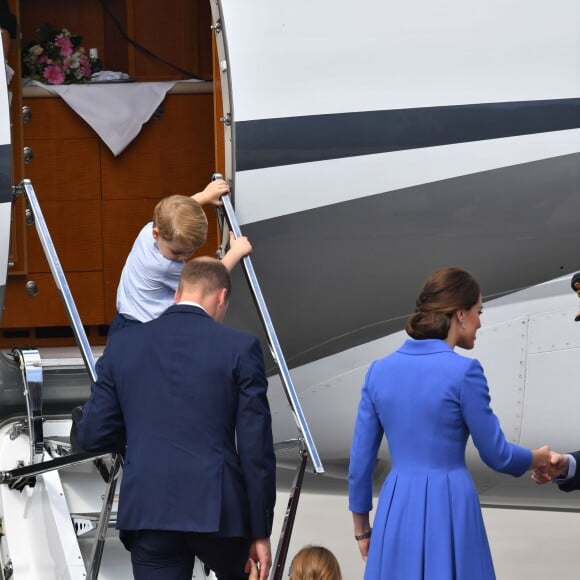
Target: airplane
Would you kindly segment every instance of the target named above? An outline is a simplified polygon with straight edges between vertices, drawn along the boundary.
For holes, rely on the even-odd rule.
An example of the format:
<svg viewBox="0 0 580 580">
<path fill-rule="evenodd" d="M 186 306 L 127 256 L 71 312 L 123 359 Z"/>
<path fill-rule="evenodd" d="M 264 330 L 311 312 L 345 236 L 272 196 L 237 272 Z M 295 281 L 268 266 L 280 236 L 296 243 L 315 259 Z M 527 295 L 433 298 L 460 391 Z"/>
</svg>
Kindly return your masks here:
<svg viewBox="0 0 580 580">
<path fill-rule="evenodd" d="M 393 2 L 366 0 L 356 3 L 298 0 L 285 6 L 261 1 L 210 0 L 222 87 L 225 169 L 239 226 L 255 247 L 251 260 L 325 472 L 326 478 L 345 478 L 355 413 L 365 372 L 372 361 L 394 350 L 404 339 L 404 325 L 425 277 L 438 267 L 451 265 L 469 268 L 482 284 L 485 310 L 475 349 L 465 354 L 481 360 L 490 385 L 492 405 L 509 440 L 533 448 L 545 443 L 563 452 L 580 446 L 580 427 L 573 411 L 579 405 L 575 387 L 580 349 L 577 297 L 571 284 L 580 267 L 580 71 L 577 46 L 580 5 L 572 0 L 560 2 L 557 9 L 538 0 L 523 5 L 495 0 L 475 6 L 458 0 Z M 9 478 L 19 461 L 36 466 L 25 417 L 22 366 L 12 353 L 0 353 L 0 469 L 13 484 L 0 485 L 0 509 L 6 531 L 0 546 L 0 562 L 5 578 L 11 566 L 15 579 L 84 577 L 90 558 L 95 522 L 109 465 L 103 457 L 38 476 L 34 488 L 27 479 Z M 44 454 L 56 460 L 67 458 L 65 439 L 70 427 L 70 409 L 87 398 L 91 381 L 81 357 L 58 361 L 48 353 L 32 366 L 43 370 Z M 580 511 L 580 497 L 490 472 L 470 446 L 467 456 L 483 505 Z M 0 302 L 5 295 L 12 198 L 10 135 L 5 84 L 0 72 L 2 115 L 0 150 Z M 227 323 L 261 335 L 268 355 L 268 342 L 242 267 L 234 273 L 234 290 Z M 269 358 L 270 397 L 276 442 L 296 438 L 296 424 L 273 358 Z M 389 472 L 388 448 L 384 445 L 377 460 L 377 484 Z M 298 460 L 294 449 L 279 453 L 279 466 L 293 468 Z M 107 537 L 103 567 L 114 579 L 116 563 L 106 563 L 112 538 Z"/>
</svg>

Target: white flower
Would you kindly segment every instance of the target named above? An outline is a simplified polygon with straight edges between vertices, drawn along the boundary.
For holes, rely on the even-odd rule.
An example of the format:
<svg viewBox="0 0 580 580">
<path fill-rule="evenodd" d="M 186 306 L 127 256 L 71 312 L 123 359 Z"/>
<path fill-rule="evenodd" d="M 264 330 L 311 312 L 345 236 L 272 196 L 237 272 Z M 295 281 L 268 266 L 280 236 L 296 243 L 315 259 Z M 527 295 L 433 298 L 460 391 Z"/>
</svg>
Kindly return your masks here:
<svg viewBox="0 0 580 580">
<path fill-rule="evenodd" d="M 80 66 L 80 53 L 77 51 L 72 54 L 69 58 L 68 65 L 69 68 L 74 69 L 78 69 Z"/>
</svg>

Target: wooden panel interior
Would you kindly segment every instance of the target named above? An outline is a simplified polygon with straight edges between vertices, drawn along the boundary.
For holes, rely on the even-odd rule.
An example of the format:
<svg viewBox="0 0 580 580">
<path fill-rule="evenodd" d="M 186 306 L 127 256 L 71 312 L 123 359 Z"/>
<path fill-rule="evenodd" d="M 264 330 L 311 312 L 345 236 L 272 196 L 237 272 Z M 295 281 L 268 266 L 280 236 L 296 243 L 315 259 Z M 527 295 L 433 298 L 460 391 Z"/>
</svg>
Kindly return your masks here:
<svg viewBox="0 0 580 580">
<path fill-rule="evenodd" d="M 137 233 L 151 218 L 153 209 L 158 200 L 173 193 L 192 194 L 204 188 L 215 170 L 214 126 L 215 122 L 214 101 L 212 93 L 170 94 L 163 102 L 159 116 L 148 121 L 138 136 L 121 155 L 115 158 L 92 129 L 57 96 L 23 98 L 14 80 L 12 108 L 15 182 L 30 178 L 82 320 L 93 344 L 104 344 L 106 329 L 115 312 L 116 288 L 124 262 Z M 8 59 L 20 77 L 20 48 L 38 37 L 37 28 L 48 22 L 82 36 L 84 49 L 97 48 L 104 69 L 128 72 L 135 81 L 178 80 L 190 76 L 156 60 L 130 43 L 128 37 L 169 62 L 197 77 L 211 79 L 213 75 L 211 13 L 208 0 L 173 0 L 166 4 L 152 0 L 9 0 L 22 30 L 22 42 L 14 39 Z M 5 306 L 0 333 L 0 348 L 18 344 L 59 345 L 74 344 L 66 314 L 34 226 L 25 226 L 24 217 L 25 201 L 22 197 L 15 206 L 12 258 L 15 264 L 7 286 Z M 215 255 L 218 243 L 214 208 L 209 206 L 206 210 L 210 227 L 207 244 L 198 254 Z M 31 298 L 26 292 L 26 283 L 32 280 L 38 285 L 37 295 Z M 24 165 L 22 151 L 25 145 L 33 150 L 33 161 Z M 23 123 L 21 113 L 23 104 L 31 108 L 31 122 Z"/>
<path fill-rule="evenodd" d="M 53 200 L 100 199 L 101 195 L 99 161 L 100 149 L 98 140 L 93 139 L 55 139 L 51 140 L 28 140 L 24 143 L 32 149 L 34 156 L 33 160 L 26 168 L 27 176 L 31 181 L 38 199 L 43 202 Z"/>
<path fill-rule="evenodd" d="M 29 42 L 40 38 L 38 30 L 44 23 L 49 23 L 58 28 L 66 28 L 73 34 L 83 36 L 82 45 L 88 52 L 89 48 L 97 48 L 100 55 L 104 48 L 104 38 L 103 9 L 101 0 L 22 0 L 20 4 L 20 25 L 22 33 L 22 46 L 26 47 Z"/>
<path fill-rule="evenodd" d="M 172 194 L 192 194 L 206 187 L 213 172 L 213 106 L 211 94 L 196 94 L 180 95 L 167 95 L 164 102 L 161 117 L 148 122 L 129 148 L 120 157 L 114 157 L 102 144 L 102 183 L 103 199 L 153 198 L 157 199 Z"/>
<path fill-rule="evenodd" d="M 41 202 L 42 211 L 59 259 L 65 272 L 72 271 L 102 271 L 103 267 L 102 242 L 101 207 L 101 200 L 67 200 L 65 204 L 61 201 Z M 28 269 L 29 273 L 42 272 L 51 272 L 35 227 L 28 226 Z"/>
<path fill-rule="evenodd" d="M 166 3 L 155 0 L 25 0 L 20 6 L 22 25 L 23 47 L 33 40 L 40 40 L 38 29 L 47 22 L 59 28 L 67 28 L 74 34 L 82 36 L 84 49 L 97 48 L 104 69 L 127 72 L 135 80 L 144 81 L 182 79 L 196 77 L 211 80 L 210 20 L 211 14 L 208 0 L 172 0 Z"/>
<path fill-rule="evenodd" d="M 51 274 L 37 273 L 22 279 L 18 277 L 12 277 L 7 280 L 5 303 L 10 306 L 3 312 L 2 328 L 22 328 L 38 326 L 38 321 L 42 320 L 42 326 L 68 326 L 69 322 L 60 296 Z M 83 324 L 102 324 L 104 312 L 102 272 L 73 272 L 67 274 L 67 281 L 79 312 Z M 25 291 L 25 283 L 33 280 L 37 285 L 37 294 L 33 297 L 28 296 Z"/>
<path fill-rule="evenodd" d="M 24 104 L 30 108 L 30 121 L 23 124 L 23 134 L 25 140 L 36 139 L 92 139 L 98 140 L 98 136 L 87 123 L 82 120 L 65 102 L 58 98 L 47 97 L 45 98 L 32 98 L 24 99 Z"/>
<path fill-rule="evenodd" d="M 143 80 L 162 79 L 189 78 L 198 76 L 200 68 L 198 5 L 188 0 L 173 0 L 169 2 L 154 2 L 146 12 L 137 8 L 141 0 L 133 0 L 134 6 L 134 37 L 137 42 L 156 54 L 160 58 L 168 64 L 154 58 L 142 51 L 136 50 L 135 55 L 135 77 Z M 190 23 L 188 27 L 176 27 L 175 22 Z M 174 65 L 190 73 L 190 75 L 184 74 L 169 64 Z M 174 30 L 170 38 L 167 34 L 167 30 Z"/>
<path fill-rule="evenodd" d="M 102 54 L 99 53 L 105 70 L 121 71 L 129 73 L 134 77 L 134 49 L 127 41 L 124 34 L 131 38 L 134 38 L 133 15 L 133 2 L 115 1 L 117 2 L 107 2 L 104 11 L 104 24 L 105 46 Z"/>
</svg>

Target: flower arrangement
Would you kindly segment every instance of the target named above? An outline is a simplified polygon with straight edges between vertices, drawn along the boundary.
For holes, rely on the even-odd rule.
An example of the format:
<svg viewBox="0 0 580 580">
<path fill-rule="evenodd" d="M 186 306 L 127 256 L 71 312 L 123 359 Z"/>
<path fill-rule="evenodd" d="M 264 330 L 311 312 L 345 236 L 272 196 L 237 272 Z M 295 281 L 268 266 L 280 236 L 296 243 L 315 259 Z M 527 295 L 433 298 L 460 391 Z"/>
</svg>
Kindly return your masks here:
<svg viewBox="0 0 580 580">
<path fill-rule="evenodd" d="M 23 71 L 25 76 L 44 83 L 56 85 L 85 82 L 91 79 L 94 64 L 87 55 L 85 49 L 80 45 L 82 41 L 81 36 L 71 34 L 67 28 L 56 28 L 50 24 L 45 24 L 38 31 L 40 35 L 40 41 L 31 41 L 23 51 Z"/>
</svg>

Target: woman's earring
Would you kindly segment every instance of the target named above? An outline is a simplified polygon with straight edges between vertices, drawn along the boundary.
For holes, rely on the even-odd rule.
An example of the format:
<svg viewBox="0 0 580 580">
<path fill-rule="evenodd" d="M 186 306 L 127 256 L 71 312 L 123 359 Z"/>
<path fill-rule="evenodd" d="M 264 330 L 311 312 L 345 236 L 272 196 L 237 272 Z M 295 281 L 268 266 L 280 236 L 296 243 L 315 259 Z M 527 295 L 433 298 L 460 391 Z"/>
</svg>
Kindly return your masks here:
<svg viewBox="0 0 580 580">
<path fill-rule="evenodd" d="M 462 319 L 460 322 L 460 324 L 461 328 L 465 328 L 465 325 Z"/>
</svg>

